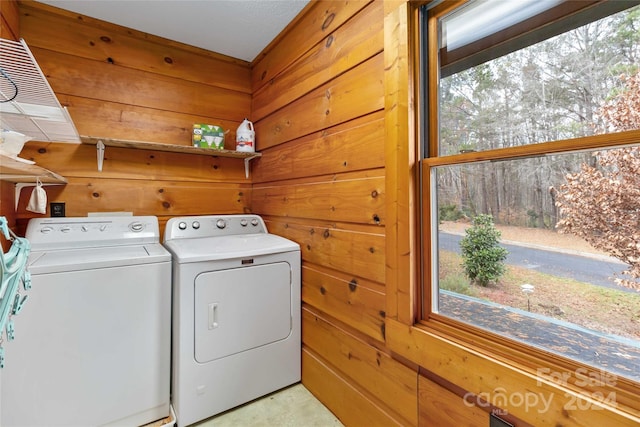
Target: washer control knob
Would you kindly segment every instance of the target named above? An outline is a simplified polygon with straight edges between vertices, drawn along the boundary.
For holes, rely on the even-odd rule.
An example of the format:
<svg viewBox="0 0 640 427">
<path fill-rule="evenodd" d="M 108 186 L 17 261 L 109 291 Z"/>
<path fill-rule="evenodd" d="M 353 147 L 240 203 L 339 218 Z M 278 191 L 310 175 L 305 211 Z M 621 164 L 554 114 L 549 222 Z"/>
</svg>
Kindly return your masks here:
<svg viewBox="0 0 640 427">
<path fill-rule="evenodd" d="M 198 229 L 200 228 L 200 224 L 199 221 L 193 221 L 192 226 L 193 229 Z"/>
<path fill-rule="evenodd" d="M 61 232 L 66 233 L 70 232 L 71 231 L 71 227 L 67 226 L 63 226 L 60 230 Z"/>
<path fill-rule="evenodd" d="M 53 231 L 53 228 L 49 226 L 46 226 L 41 229 L 41 233 L 46 234 L 47 234 Z"/>
<path fill-rule="evenodd" d="M 82 225 L 81 227 L 81 231 L 84 232 L 88 232 L 88 227 L 86 225 Z"/>
<path fill-rule="evenodd" d="M 179 222 L 178 224 L 178 228 L 181 230 L 185 230 L 187 227 L 187 226 L 186 222 Z"/>
<path fill-rule="evenodd" d="M 244 218 L 240 220 L 240 223 L 242 227 L 246 227 L 248 224 L 248 220 Z"/>
<path fill-rule="evenodd" d="M 140 222 L 132 222 L 129 227 L 131 231 L 136 232 L 141 232 L 144 228 L 144 224 Z"/>
<path fill-rule="evenodd" d="M 257 218 L 253 218 L 251 221 L 252 226 L 258 226 L 259 222 Z"/>
<path fill-rule="evenodd" d="M 217 228 L 222 229 L 224 229 L 226 227 L 226 223 L 225 220 L 221 219 L 218 219 L 216 222 L 216 224 Z"/>
</svg>

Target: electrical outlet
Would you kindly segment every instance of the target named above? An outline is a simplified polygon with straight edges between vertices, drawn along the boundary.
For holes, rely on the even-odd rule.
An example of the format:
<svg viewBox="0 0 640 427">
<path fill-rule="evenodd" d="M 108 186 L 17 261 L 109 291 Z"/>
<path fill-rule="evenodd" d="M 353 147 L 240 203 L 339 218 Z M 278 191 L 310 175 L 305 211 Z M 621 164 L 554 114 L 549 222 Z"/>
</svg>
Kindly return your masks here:
<svg viewBox="0 0 640 427">
<path fill-rule="evenodd" d="M 493 413 L 491 413 L 490 416 L 490 423 L 489 427 L 514 427 L 514 425 L 504 420 Z"/>
<path fill-rule="evenodd" d="M 53 217 L 65 217 L 65 202 L 51 202 L 50 205 L 50 216 Z"/>
</svg>

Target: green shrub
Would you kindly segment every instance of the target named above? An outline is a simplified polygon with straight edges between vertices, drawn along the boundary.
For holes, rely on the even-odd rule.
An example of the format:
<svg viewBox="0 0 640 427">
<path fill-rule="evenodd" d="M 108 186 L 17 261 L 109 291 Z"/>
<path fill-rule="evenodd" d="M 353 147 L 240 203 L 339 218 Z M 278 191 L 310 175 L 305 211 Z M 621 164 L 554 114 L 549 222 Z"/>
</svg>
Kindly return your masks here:
<svg viewBox="0 0 640 427">
<path fill-rule="evenodd" d="M 500 232 L 494 227 L 493 218 L 489 215 L 482 214 L 477 216 L 473 219 L 473 225 L 465 231 L 465 236 L 460 243 L 462 254 L 464 272 L 471 281 L 482 286 L 486 286 L 493 282 L 497 282 L 505 271 L 505 266 L 504 262 L 508 254 L 507 250 L 499 246 Z"/>
<path fill-rule="evenodd" d="M 467 277 L 461 274 L 457 273 L 452 273 L 439 280 L 439 286 L 441 290 L 446 290 L 460 294 L 471 296 L 477 295 L 473 288 L 471 288 L 469 281 Z"/>
<path fill-rule="evenodd" d="M 443 205 L 439 207 L 439 222 L 446 221 L 456 221 L 465 216 L 462 211 L 458 209 L 458 207 L 454 204 L 449 205 Z"/>
</svg>

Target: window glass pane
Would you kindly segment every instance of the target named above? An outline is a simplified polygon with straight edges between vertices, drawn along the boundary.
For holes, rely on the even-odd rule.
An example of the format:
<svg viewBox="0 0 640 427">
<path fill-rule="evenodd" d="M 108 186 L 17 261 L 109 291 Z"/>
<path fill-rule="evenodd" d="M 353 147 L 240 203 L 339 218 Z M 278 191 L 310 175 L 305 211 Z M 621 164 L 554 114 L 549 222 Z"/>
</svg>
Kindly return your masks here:
<svg viewBox="0 0 640 427">
<path fill-rule="evenodd" d="M 608 101 L 628 85 L 623 76 L 636 75 L 640 59 L 640 5 L 626 10 L 473 67 L 442 78 L 439 84 L 439 155 L 449 155 L 470 151 L 480 151 L 575 138 L 621 130 L 608 125 L 603 110 Z M 440 20 L 440 48 L 445 49 L 447 43 L 466 43 L 455 38 L 455 34 L 467 34 L 464 30 L 469 21 L 454 13 Z M 474 14 L 488 8 L 499 9 L 512 2 L 488 1 L 478 2 Z"/>
<path fill-rule="evenodd" d="M 590 152 L 570 153 L 521 159 L 432 167 L 434 187 L 433 205 L 437 207 L 438 220 L 434 227 L 433 288 L 437 290 L 433 311 L 525 343 L 640 381 L 640 290 L 640 244 L 640 147 Z M 629 270 L 637 275 L 623 273 Z"/>
<path fill-rule="evenodd" d="M 486 0 L 484 1 L 472 1 L 459 8 L 442 21 L 441 47 L 445 47 L 447 51 L 454 51 L 517 24 L 546 11 L 560 4 L 563 0 L 520 0 L 516 2 L 506 0 Z"/>
</svg>

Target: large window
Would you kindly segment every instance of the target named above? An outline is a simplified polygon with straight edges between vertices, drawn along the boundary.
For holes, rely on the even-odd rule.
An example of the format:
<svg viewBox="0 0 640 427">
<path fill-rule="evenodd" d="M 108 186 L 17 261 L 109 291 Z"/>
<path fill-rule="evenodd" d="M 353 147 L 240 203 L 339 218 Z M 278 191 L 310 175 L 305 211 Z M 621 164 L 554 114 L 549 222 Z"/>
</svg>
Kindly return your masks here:
<svg viewBox="0 0 640 427">
<path fill-rule="evenodd" d="M 424 11 L 425 77 L 425 123 L 422 197 L 425 240 L 422 297 L 422 319 L 456 326 L 468 332 L 482 334 L 585 365 L 640 383 L 640 154 L 640 7 L 637 2 L 590 2 L 477 0 L 466 2 L 444 2 Z"/>
</svg>

